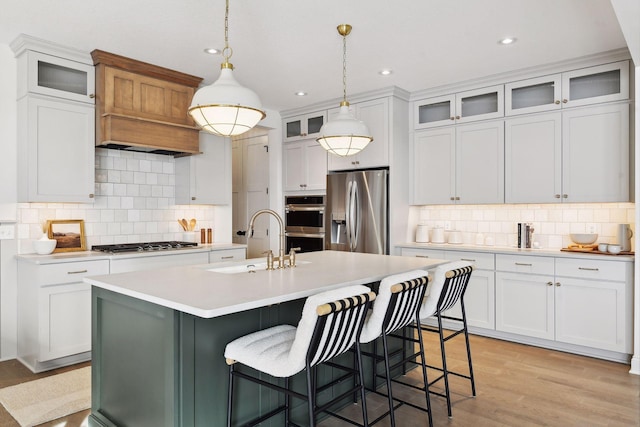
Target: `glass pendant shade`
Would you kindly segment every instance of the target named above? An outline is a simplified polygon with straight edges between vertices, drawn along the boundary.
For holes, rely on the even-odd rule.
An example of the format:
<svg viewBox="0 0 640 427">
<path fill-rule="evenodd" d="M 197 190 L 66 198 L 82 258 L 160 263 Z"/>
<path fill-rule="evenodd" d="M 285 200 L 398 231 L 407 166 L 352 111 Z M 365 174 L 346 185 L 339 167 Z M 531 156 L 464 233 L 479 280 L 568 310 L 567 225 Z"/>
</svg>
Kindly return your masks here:
<svg viewBox="0 0 640 427">
<path fill-rule="evenodd" d="M 224 62 L 219 78 L 211 85 L 200 88 L 195 94 L 188 112 L 196 123 L 205 131 L 222 136 L 230 136 L 239 135 L 253 128 L 261 120 L 266 117 L 259 98 L 255 92 L 240 85 L 233 76 L 233 65 Z"/>
<path fill-rule="evenodd" d="M 326 151 L 342 157 L 356 154 L 366 147 L 373 139 L 370 135 L 368 128 L 362 121 L 358 120 L 350 113 L 348 105 L 341 105 L 339 112 L 334 118 L 322 126 L 319 137 L 316 139 Z"/>
</svg>

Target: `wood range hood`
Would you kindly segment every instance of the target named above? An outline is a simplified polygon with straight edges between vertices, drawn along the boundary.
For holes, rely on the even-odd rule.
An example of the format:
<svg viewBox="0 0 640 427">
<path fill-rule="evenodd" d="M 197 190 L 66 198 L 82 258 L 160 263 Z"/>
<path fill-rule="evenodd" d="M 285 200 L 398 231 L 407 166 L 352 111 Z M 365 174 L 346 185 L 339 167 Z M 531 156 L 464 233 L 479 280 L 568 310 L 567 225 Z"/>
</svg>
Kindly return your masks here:
<svg viewBox="0 0 640 427">
<path fill-rule="evenodd" d="M 182 156 L 200 153 L 199 146 L 199 130 L 187 112 L 194 94 L 203 78 L 198 77 L 95 49 L 91 54 L 96 70 L 96 146 L 123 150 Z"/>
</svg>

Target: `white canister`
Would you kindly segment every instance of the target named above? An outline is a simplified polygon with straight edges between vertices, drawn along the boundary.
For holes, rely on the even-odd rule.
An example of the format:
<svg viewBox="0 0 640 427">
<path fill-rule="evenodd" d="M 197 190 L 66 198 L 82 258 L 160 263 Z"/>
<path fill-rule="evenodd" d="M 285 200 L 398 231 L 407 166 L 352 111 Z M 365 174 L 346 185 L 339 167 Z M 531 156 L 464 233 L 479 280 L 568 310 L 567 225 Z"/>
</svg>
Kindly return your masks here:
<svg viewBox="0 0 640 427">
<path fill-rule="evenodd" d="M 431 242 L 434 243 L 445 243 L 444 233 L 444 229 L 441 227 L 436 227 L 432 229 Z"/>
<path fill-rule="evenodd" d="M 429 230 L 427 225 L 423 224 L 418 224 L 416 230 L 416 242 L 419 243 L 428 243 L 429 241 Z"/>
<path fill-rule="evenodd" d="M 618 224 L 618 233 L 617 240 L 618 238 L 618 243 L 621 247 L 621 251 L 631 251 L 631 240 L 633 233 L 630 227 L 630 224 Z"/>
</svg>

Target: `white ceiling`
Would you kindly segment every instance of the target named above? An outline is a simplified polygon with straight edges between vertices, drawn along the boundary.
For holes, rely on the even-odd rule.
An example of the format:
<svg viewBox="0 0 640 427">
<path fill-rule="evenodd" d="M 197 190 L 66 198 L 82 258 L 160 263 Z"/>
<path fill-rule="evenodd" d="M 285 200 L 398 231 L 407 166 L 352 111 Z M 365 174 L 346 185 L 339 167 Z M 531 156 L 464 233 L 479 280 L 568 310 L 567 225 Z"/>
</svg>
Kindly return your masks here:
<svg viewBox="0 0 640 427">
<path fill-rule="evenodd" d="M 237 81 L 259 93 L 265 108 L 281 111 L 342 97 L 342 41 L 335 28 L 339 23 L 350 23 L 354 28 L 347 40 L 348 95 L 394 85 L 411 92 L 625 47 L 625 41 L 609 0 L 230 0 L 229 37 Z M 0 15 L 0 43 L 9 44 L 20 32 L 87 51 L 100 49 L 202 77 L 210 84 L 217 78 L 222 57 L 203 54 L 203 48 L 224 46 L 224 0 L 3 0 Z M 517 44 L 500 46 L 497 41 L 506 36 L 518 37 Z M 385 78 L 377 73 L 384 68 L 393 68 L 393 74 Z M 306 97 L 293 96 L 300 89 L 309 93 Z"/>
</svg>

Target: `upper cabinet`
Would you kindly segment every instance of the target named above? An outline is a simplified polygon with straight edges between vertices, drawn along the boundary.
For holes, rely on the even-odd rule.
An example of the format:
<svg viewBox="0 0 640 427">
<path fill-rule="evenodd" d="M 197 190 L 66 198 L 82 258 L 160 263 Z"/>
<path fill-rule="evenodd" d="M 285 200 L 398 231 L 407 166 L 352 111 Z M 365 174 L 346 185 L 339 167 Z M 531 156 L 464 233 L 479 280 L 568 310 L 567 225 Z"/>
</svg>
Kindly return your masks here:
<svg viewBox="0 0 640 427">
<path fill-rule="evenodd" d="M 96 68 L 97 121 L 99 125 L 96 131 L 96 145 L 117 148 L 124 146 L 141 147 L 141 151 L 162 153 L 199 154 L 199 130 L 187 112 L 195 91 L 202 79 L 197 77 L 98 50 L 94 50 L 91 54 Z"/>
<path fill-rule="evenodd" d="M 18 76 L 18 202 L 93 202 L 95 187 L 95 141 L 94 70 L 89 54 L 27 36 L 21 35 L 11 45 L 17 58 Z"/>
<path fill-rule="evenodd" d="M 34 93 L 87 103 L 95 104 L 95 73 L 92 65 L 33 51 L 27 51 L 19 61 L 20 75 L 24 72 L 27 77 L 26 82 L 22 79 L 22 84 L 19 84 L 19 98 L 29 93 Z"/>
<path fill-rule="evenodd" d="M 284 139 L 285 142 L 314 138 L 318 135 L 323 125 L 326 121 L 327 115 L 325 111 L 322 111 L 314 113 L 292 117 L 284 120 L 283 125 L 285 134 Z"/>
<path fill-rule="evenodd" d="M 629 61 L 624 61 L 612 63 L 546 76 L 509 83 L 505 85 L 505 107 L 506 115 L 511 115 L 532 113 L 613 101 L 625 100 L 629 98 Z"/>
<path fill-rule="evenodd" d="M 231 203 L 231 184 L 232 174 L 231 143 L 230 139 L 205 132 L 200 132 L 200 146 L 202 153 L 198 155 L 175 158 L 175 198 L 176 204 L 185 205 L 227 205 Z"/>
<path fill-rule="evenodd" d="M 489 87 L 471 90 L 422 100 L 414 102 L 414 129 L 421 129 L 487 119 L 499 118 L 504 116 L 504 85 L 498 85 Z"/>
<path fill-rule="evenodd" d="M 315 139 L 285 143 L 283 147 L 284 167 L 284 192 L 319 192 L 324 193 L 326 189 L 327 161 L 327 153 Z"/>
<path fill-rule="evenodd" d="M 389 130 L 390 124 L 389 103 L 389 99 L 385 98 L 381 98 L 368 101 L 351 104 L 350 108 L 355 117 L 359 120 L 363 121 L 368 127 L 373 139 L 362 151 L 355 155 L 344 157 L 328 154 L 328 169 L 333 171 L 338 170 L 360 169 L 389 166 Z M 337 108 L 329 111 L 329 120 L 340 110 Z"/>
</svg>

